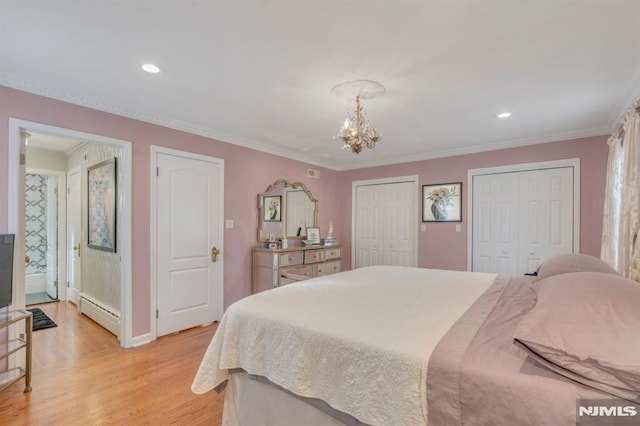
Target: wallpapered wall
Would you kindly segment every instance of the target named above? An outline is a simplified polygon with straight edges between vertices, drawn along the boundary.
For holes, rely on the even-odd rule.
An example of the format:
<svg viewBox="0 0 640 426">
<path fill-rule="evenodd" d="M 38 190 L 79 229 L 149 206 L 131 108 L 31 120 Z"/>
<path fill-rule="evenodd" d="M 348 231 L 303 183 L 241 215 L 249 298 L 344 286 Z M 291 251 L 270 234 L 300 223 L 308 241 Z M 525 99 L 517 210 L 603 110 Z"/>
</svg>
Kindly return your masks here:
<svg viewBox="0 0 640 426">
<path fill-rule="evenodd" d="M 81 167 L 82 187 L 81 191 L 82 219 L 82 240 L 81 244 L 82 274 L 82 293 L 92 298 L 113 313 L 120 314 L 120 280 L 121 266 L 119 254 L 87 247 L 87 225 L 86 221 L 87 215 L 87 168 L 108 159 L 121 156 L 121 150 L 117 148 L 94 145 L 88 145 L 85 149 L 77 150 L 68 160 L 68 171 L 77 167 Z M 121 182 L 120 175 L 117 182 Z M 117 225 L 122 221 L 116 221 Z M 117 229 L 116 235 L 120 234 Z"/>
<path fill-rule="evenodd" d="M 25 174 L 25 253 L 30 259 L 26 266 L 26 274 L 45 273 L 47 268 L 46 257 L 47 233 L 46 226 L 47 186 L 48 177 L 43 175 L 35 174 Z"/>
</svg>

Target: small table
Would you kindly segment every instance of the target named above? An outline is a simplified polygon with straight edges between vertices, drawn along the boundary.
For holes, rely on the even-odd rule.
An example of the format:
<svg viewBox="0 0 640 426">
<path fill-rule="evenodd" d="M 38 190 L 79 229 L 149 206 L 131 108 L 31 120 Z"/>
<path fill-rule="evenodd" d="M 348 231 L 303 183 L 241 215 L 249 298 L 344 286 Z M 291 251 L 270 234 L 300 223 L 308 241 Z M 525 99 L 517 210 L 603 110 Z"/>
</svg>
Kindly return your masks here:
<svg viewBox="0 0 640 426">
<path fill-rule="evenodd" d="M 0 390 L 3 390 L 24 377 L 25 379 L 25 386 L 24 393 L 31 392 L 32 337 L 33 319 L 31 312 L 23 310 L 14 310 L 16 311 L 0 312 L 0 330 L 5 329 L 2 333 L 6 336 L 0 343 L 0 360 L 7 358 L 22 349 L 25 349 L 25 368 L 19 366 L 0 373 Z M 25 321 L 25 334 L 15 339 L 9 339 L 9 326 L 23 320 Z"/>
</svg>

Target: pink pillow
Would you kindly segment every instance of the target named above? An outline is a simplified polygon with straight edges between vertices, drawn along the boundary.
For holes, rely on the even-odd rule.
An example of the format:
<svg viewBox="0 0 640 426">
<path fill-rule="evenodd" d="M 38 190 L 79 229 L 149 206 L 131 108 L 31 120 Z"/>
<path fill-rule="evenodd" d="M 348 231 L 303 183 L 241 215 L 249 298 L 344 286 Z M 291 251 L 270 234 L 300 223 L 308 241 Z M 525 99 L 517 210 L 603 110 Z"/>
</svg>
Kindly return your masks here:
<svg viewBox="0 0 640 426">
<path fill-rule="evenodd" d="M 618 273 L 605 262 L 598 258 L 585 254 L 581 254 L 569 253 L 555 256 L 542 262 L 539 268 L 536 281 L 552 276 L 566 273 L 579 272 L 599 272 L 613 274 Z"/>
<path fill-rule="evenodd" d="M 608 273 L 592 272 L 580 272 L 557 275 L 539 281 L 534 287 L 538 297 L 535 307 L 524 316 L 517 326 L 514 335 L 514 343 L 525 350 L 531 358 L 560 374 L 588 386 L 631 401 L 640 402 L 640 285 L 626 278 Z"/>
</svg>

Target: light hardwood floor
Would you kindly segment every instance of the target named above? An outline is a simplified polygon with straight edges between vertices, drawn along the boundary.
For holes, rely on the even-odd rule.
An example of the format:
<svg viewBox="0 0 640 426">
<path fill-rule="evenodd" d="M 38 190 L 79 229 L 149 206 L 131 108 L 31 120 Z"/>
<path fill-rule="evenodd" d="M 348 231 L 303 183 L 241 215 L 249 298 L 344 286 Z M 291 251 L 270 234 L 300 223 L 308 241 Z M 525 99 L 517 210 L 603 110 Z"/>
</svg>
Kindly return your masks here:
<svg viewBox="0 0 640 426">
<path fill-rule="evenodd" d="M 129 425 L 152 424 L 219 425 L 221 421 L 223 396 L 212 391 L 202 395 L 195 395 L 189 389 L 203 354 L 215 331 L 216 325 L 197 328 L 161 338 L 149 344 L 130 349 L 121 349 L 115 337 L 86 317 L 78 314 L 74 305 L 66 301 L 29 307 L 39 307 L 59 325 L 54 328 L 33 332 L 33 367 L 32 392 L 24 394 L 24 379 L 0 392 L 0 425 Z"/>
</svg>

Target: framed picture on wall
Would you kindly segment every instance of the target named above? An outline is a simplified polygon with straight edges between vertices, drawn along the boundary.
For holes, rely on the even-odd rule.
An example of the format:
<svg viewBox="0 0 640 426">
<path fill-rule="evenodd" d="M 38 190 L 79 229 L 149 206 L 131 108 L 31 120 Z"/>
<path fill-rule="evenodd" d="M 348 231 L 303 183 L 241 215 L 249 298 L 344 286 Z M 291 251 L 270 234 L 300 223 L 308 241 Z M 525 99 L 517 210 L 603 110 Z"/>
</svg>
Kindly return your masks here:
<svg viewBox="0 0 640 426">
<path fill-rule="evenodd" d="M 462 204 L 461 200 L 462 186 L 461 182 L 451 183 L 429 185 L 422 185 L 423 191 L 422 195 L 423 201 L 423 222 L 462 222 Z"/>
<path fill-rule="evenodd" d="M 88 174 L 88 247 L 111 252 L 116 252 L 117 231 L 116 227 L 117 223 L 117 208 L 116 204 L 117 196 L 117 158 L 113 158 L 91 166 L 87 168 Z"/>
<path fill-rule="evenodd" d="M 263 204 L 262 208 L 263 214 L 263 221 L 270 222 L 281 222 L 281 212 L 282 196 L 264 196 L 263 199 Z"/>
</svg>

